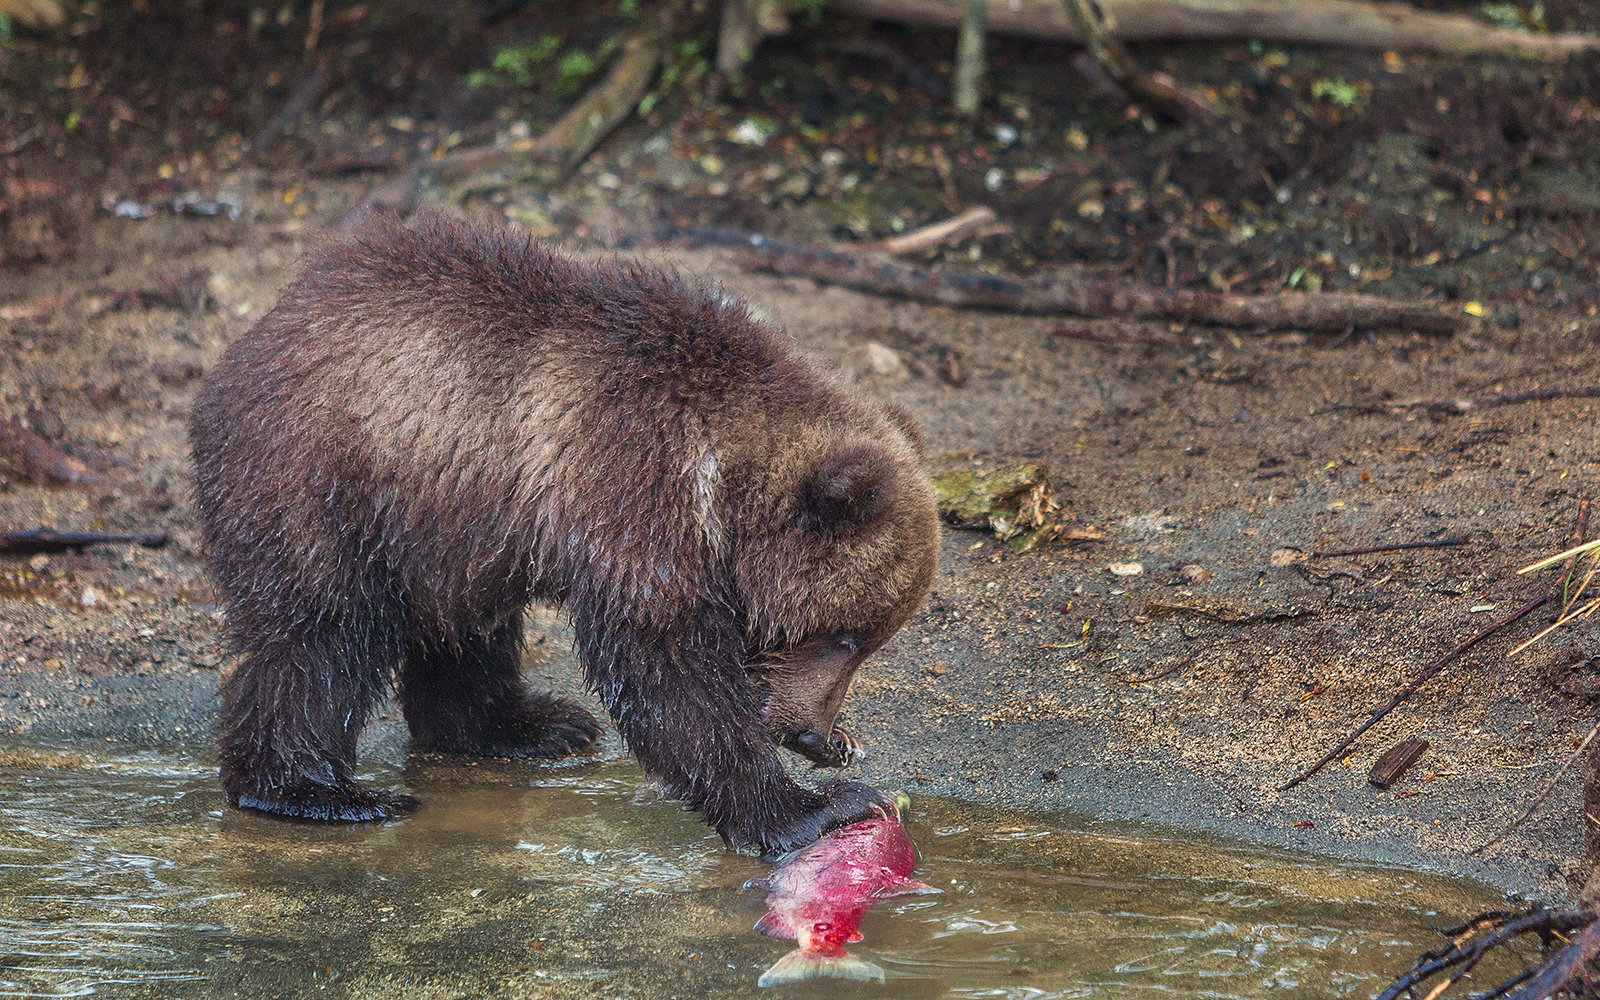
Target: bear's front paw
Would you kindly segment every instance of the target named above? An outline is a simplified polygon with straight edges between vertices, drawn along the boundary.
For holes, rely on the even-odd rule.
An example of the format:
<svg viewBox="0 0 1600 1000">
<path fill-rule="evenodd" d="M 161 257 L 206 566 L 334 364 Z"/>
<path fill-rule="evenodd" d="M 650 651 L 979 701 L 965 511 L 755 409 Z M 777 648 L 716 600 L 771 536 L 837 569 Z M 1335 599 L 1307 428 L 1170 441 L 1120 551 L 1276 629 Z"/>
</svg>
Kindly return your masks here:
<svg viewBox="0 0 1600 1000">
<path fill-rule="evenodd" d="M 362 788 L 357 786 L 334 786 L 306 783 L 285 791 L 276 791 L 270 796 L 246 790 L 228 794 L 229 802 L 240 808 L 281 818 L 329 823 L 354 823 L 379 822 L 397 818 L 413 812 L 418 804 L 415 798 L 407 794 Z"/>
<path fill-rule="evenodd" d="M 898 815 L 898 810 L 893 800 L 877 789 L 861 783 L 833 780 L 820 786 L 814 792 L 825 800 L 821 807 L 794 818 L 784 825 L 754 832 L 750 838 L 751 846 L 759 847 L 764 857 L 771 858 L 802 848 L 814 842 L 831 830 L 874 817 Z M 735 838 L 727 838 L 739 846 Z"/>
</svg>

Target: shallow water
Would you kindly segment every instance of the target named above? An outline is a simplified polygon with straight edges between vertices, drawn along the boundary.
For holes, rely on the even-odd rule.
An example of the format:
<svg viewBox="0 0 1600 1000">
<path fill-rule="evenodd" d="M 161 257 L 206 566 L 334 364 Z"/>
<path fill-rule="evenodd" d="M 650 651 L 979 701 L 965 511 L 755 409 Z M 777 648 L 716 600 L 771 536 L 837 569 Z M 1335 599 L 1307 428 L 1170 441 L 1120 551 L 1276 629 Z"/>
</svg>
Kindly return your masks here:
<svg viewBox="0 0 1600 1000">
<path fill-rule="evenodd" d="M 1442 943 L 1434 930 L 1498 904 L 1489 890 L 1432 876 L 1231 847 L 1109 834 L 1069 817 L 1032 815 L 935 800 L 915 800 L 908 826 L 922 856 L 916 874 L 945 892 L 885 901 L 866 918 L 856 952 L 887 970 L 882 984 L 821 980 L 758 992 L 756 977 L 792 946 L 750 929 L 764 911 L 760 894 L 740 889 L 770 866 L 732 853 L 627 762 L 550 766 L 432 760 L 369 776 L 410 785 L 425 802 L 415 817 L 382 827 L 330 828 L 276 822 L 225 809 L 210 764 L 177 751 L 120 752 L 109 745 L 65 751 L 0 746 L 0 996 L 579 997 L 828 996 L 1037 1000 L 1073 997 L 1371 997 L 1419 954 Z"/>
</svg>

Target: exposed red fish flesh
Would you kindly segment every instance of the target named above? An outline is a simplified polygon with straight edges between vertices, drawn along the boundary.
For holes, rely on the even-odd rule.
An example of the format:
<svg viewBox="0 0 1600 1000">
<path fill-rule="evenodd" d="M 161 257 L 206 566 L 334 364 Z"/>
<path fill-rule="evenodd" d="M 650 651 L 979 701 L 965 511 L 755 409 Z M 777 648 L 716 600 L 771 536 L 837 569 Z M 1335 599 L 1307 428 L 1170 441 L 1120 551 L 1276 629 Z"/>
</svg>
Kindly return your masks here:
<svg viewBox="0 0 1600 1000">
<path fill-rule="evenodd" d="M 862 980 L 884 979 L 882 968 L 846 952 L 844 945 L 862 940 L 858 927 L 863 917 L 878 900 L 903 894 L 940 892 L 934 887 L 908 877 L 916 862 L 914 849 L 898 816 L 887 814 L 834 830 L 813 844 L 787 857 L 768 878 L 752 880 L 744 887 L 766 890 L 769 911 L 756 925 L 755 930 L 772 937 L 795 940 L 799 945 L 765 972 L 757 982 L 762 988 L 821 976 Z"/>
</svg>

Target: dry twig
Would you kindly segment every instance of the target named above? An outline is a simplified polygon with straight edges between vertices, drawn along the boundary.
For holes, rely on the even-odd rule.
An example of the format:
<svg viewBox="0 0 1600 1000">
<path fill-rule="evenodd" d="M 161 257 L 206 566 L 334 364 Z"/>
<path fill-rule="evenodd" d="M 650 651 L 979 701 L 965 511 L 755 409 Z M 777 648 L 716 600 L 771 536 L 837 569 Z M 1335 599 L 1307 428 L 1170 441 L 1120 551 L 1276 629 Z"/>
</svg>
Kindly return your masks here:
<svg viewBox="0 0 1600 1000">
<path fill-rule="evenodd" d="M 1456 546 L 1466 544 L 1470 541 L 1470 536 L 1462 536 L 1457 538 L 1441 539 L 1339 550 L 1313 552 L 1307 557 L 1311 559 L 1328 558 L 1381 553 L 1400 550 Z"/>
<path fill-rule="evenodd" d="M 1549 594 L 1542 594 L 1524 605 L 1511 615 L 1491 625 L 1459 645 L 1424 669 L 1409 683 L 1396 693 L 1385 706 L 1372 710 L 1368 719 L 1338 745 L 1314 764 L 1280 787 L 1278 791 L 1286 791 L 1313 776 L 1329 763 L 1338 758 L 1365 732 L 1401 703 L 1405 701 L 1424 683 L 1440 672 L 1449 662 L 1498 630 L 1519 620 L 1549 600 Z"/>
<path fill-rule="evenodd" d="M 1571 764 L 1582 755 L 1600 731 L 1600 723 L 1597 723 L 1576 749 L 1568 757 L 1543 790 L 1525 810 L 1503 830 L 1491 839 L 1466 853 L 1476 854 L 1497 843 L 1530 817 L 1544 802 Z"/>
<path fill-rule="evenodd" d="M 960 213 L 949 219 L 936 223 L 884 240 L 861 244 L 863 249 L 877 250 L 894 255 L 913 253 L 932 248 L 942 243 L 955 241 L 968 234 L 995 224 L 997 217 L 993 210 L 984 206 L 977 206 Z"/>
</svg>

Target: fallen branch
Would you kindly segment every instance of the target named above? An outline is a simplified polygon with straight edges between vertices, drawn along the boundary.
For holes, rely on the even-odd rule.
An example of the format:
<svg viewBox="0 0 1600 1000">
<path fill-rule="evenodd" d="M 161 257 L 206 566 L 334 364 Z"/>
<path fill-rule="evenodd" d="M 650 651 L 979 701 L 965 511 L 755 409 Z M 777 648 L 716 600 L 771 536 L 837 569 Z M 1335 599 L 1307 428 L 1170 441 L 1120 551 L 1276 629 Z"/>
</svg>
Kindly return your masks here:
<svg viewBox="0 0 1600 1000">
<path fill-rule="evenodd" d="M 1581 549 L 1585 543 L 1594 499 L 1586 493 L 1579 498 L 1574 530 L 1569 539 L 1569 548 Z M 1579 555 L 1575 552 L 1567 561 L 1562 585 L 1563 607 L 1570 607 L 1574 600 L 1572 586 L 1578 567 Z M 1588 586 L 1586 582 L 1578 587 L 1579 592 Z"/>
<path fill-rule="evenodd" d="M 260 156 L 270 150 L 280 137 L 293 123 L 304 115 L 314 103 L 318 101 L 331 83 L 332 77 L 328 62 L 325 58 L 318 61 L 290 94 L 278 112 L 257 134 L 251 144 L 252 155 Z"/>
<path fill-rule="evenodd" d="M 1503 994 L 1507 1000 L 1544 1000 L 1570 984 L 1600 951 L 1600 921 L 1591 920 L 1567 946 L 1535 969 L 1516 992 Z"/>
<path fill-rule="evenodd" d="M 36 529 L 6 532 L 0 535 L 0 554 L 13 555 L 30 555 L 40 553 L 56 553 L 81 549 L 96 544 L 130 543 L 149 548 L 157 548 L 166 544 L 168 536 L 163 532 L 140 535 L 115 535 L 92 532 L 58 532 L 51 529 Z"/>
<path fill-rule="evenodd" d="M 1112 36 L 1109 18 L 1089 0 L 1065 0 L 1065 4 L 1075 26 L 1085 42 L 1087 53 L 1115 84 L 1151 104 L 1171 118 L 1181 121 L 1190 120 L 1213 122 L 1220 116 L 1210 102 L 1183 87 L 1169 75 L 1144 71 L 1119 40 Z"/>
<path fill-rule="evenodd" d="M 1279 788 L 1279 792 L 1287 791 L 1313 776 L 1329 763 L 1337 759 L 1364 733 L 1400 704 L 1408 699 L 1424 683 L 1440 672 L 1451 661 L 1497 631 L 1519 620 L 1548 601 L 1549 595 L 1543 594 L 1524 605 L 1511 615 L 1491 625 L 1459 645 L 1424 669 L 1409 683 L 1393 696 L 1387 705 L 1371 711 L 1369 719 L 1313 765 Z"/>
<path fill-rule="evenodd" d="M 603 79 L 592 88 L 543 134 L 499 148 L 481 147 L 456 151 L 440 160 L 433 172 L 436 179 L 449 184 L 463 181 L 480 174 L 505 169 L 516 170 L 544 182 L 554 182 L 576 167 L 610 132 L 631 115 L 654 78 L 664 53 L 671 25 L 685 0 L 670 0 L 661 7 L 656 20 L 636 28 L 621 41 L 620 51 Z"/>
<path fill-rule="evenodd" d="M 1466 544 L 1470 541 L 1470 535 L 1461 537 L 1435 540 L 1431 540 L 1339 550 L 1313 552 L 1307 557 L 1311 559 L 1329 558 L 1373 554 L 1402 550 L 1456 546 Z"/>
<path fill-rule="evenodd" d="M 882 253 L 848 251 L 777 243 L 757 235 L 702 230 L 680 235 L 679 241 L 695 246 L 726 246 L 735 262 L 745 268 L 955 307 L 992 309 L 1027 314 L 1073 314 L 1096 318 L 1160 319 L 1249 328 L 1337 331 L 1359 328 L 1401 328 L 1448 334 L 1463 325 L 1462 316 L 1433 304 L 1402 301 L 1361 294 L 1299 292 L 1252 296 L 1183 289 L 1163 289 L 1127 282 L 1067 274 L 1032 279 L 1010 278 L 979 272 L 948 272 L 902 262 Z"/>
<path fill-rule="evenodd" d="M 992 225 L 996 222 L 997 217 L 993 210 L 982 205 L 967 210 L 947 220 L 887 239 L 861 244 L 863 248 L 895 255 L 914 253 L 929 249 L 944 243 L 957 240 L 968 234 Z"/>
<path fill-rule="evenodd" d="M 1338 45 L 1381 50 L 1418 50 L 1462 53 L 1525 52 L 1550 58 L 1600 48 L 1600 37 L 1586 34 L 1540 34 L 1496 28 L 1466 17 L 1418 11 L 1397 3 L 1372 3 L 1349 0 L 1097 0 L 1111 35 L 1123 41 L 1193 39 L 1251 39 Z M 1063 0 L 988 0 L 986 24 L 991 32 L 1083 44 L 1083 40 Z M 965 0 L 828 0 L 831 8 L 878 20 L 953 28 L 960 23 Z"/>
<path fill-rule="evenodd" d="M 1572 398 L 1600 398 L 1600 386 L 1585 386 L 1566 389 L 1554 389 L 1505 394 L 1479 399 L 1461 399 L 1446 401 L 1418 401 L 1388 406 L 1390 411 L 1401 411 L 1418 409 L 1453 414 L 1463 414 L 1477 410 L 1489 409 L 1505 406 Z"/>
<path fill-rule="evenodd" d="M 1430 977 L 1455 968 L 1449 979 L 1427 995 L 1433 997 L 1468 974 L 1491 951 L 1524 934 L 1536 933 L 1546 940 L 1582 928 L 1584 932 L 1558 954 L 1533 969 L 1521 973 L 1489 992 L 1477 995 L 1482 998 L 1515 998 L 1519 1000 L 1540 1000 L 1561 987 L 1600 947 L 1600 933 L 1596 933 L 1596 916 L 1593 912 L 1537 909 L 1524 914 L 1487 913 L 1448 933 L 1454 939 L 1448 948 L 1421 955 L 1410 970 L 1381 994 L 1377 1000 L 1398 1000 Z"/>
</svg>

